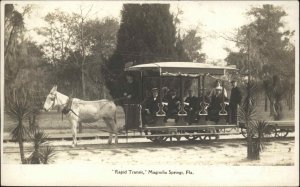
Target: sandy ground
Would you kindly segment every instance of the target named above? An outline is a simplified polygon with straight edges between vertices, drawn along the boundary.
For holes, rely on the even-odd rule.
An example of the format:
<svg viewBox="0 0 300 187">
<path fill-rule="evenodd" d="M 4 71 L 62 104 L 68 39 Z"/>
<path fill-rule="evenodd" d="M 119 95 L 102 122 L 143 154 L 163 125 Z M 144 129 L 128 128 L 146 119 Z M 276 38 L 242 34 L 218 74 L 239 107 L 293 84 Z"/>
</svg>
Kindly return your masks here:
<svg viewBox="0 0 300 187">
<path fill-rule="evenodd" d="M 128 140 L 129 144 L 126 143 L 126 139 L 120 139 L 118 145 L 107 145 L 107 140 L 97 139 L 99 140 L 79 140 L 77 148 L 70 148 L 71 141 L 54 141 L 50 143 L 56 150 L 55 155 L 52 159 L 52 164 L 73 164 L 78 163 L 119 165 L 125 163 L 131 165 L 149 164 L 150 165 L 154 164 L 187 165 L 219 165 L 242 166 L 290 166 L 295 164 L 295 140 L 280 140 L 265 142 L 265 148 L 261 154 L 260 160 L 254 161 L 250 161 L 246 159 L 247 150 L 246 141 L 228 141 L 224 142 L 220 141 L 212 142 L 183 143 L 169 142 L 161 145 L 148 142 L 144 139 L 136 138 Z M 8 142 L 4 144 L 4 152 L 2 162 L 6 164 L 16 164 L 20 163 L 20 159 L 17 143 Z M 25 142 L 26 153 L 27 157 L 30 153 L 31 145 Z"/>
</svg>

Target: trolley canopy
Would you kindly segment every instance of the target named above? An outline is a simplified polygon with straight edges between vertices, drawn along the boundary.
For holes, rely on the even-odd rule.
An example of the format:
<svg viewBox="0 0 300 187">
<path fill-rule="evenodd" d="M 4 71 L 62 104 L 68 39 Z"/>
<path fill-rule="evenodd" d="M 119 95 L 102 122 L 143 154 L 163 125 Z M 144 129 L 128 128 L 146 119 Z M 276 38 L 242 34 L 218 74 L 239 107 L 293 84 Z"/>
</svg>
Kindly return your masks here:
<svg viewBox="0 0 300 187">
<path fill-rule="evenodd" d="M 127 67 L 126 66 L 125 71 L 129 71 L 150 72 L 156 72 L 160 74 L 158 75 L 165 76 L 174 76 L 183 75 L 190 76 L 195 75 L 195 76 L 207 74 L 216 75 L 224 75 L 229 71 L 233 71 L 237 69 L 235 67 L 225 66 L 217 66 L 210 64 L 191 62 L 156 62 L 158 63 L 154 63 L 142 64 L 134 66 Z"/>
</svg>

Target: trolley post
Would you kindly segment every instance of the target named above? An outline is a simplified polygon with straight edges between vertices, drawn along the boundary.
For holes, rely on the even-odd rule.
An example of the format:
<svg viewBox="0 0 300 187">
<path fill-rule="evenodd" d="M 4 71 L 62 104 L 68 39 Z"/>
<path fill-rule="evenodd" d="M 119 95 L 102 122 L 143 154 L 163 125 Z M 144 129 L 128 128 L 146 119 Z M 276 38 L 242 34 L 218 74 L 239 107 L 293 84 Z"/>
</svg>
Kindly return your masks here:
<svg viewBox="0 0 300 187">
<path fill-rule="evenodd" d="M 202 98 L 199 104 L 200 104 L 200 110 L 198 116 L 199 114 L 199 119 L 198 124 L 201 125 L 205 125 L 207 124 L 206 119 L 207 115 L 208 115 L 206 107 L 207 107 L 207 103 L 205 101 L 205 75 L 202 75 L 202 88 L 201 85 L 201 75 L 199 75 L 198 80 L 198 89 L 199 89 L 198 93 L 198 97 L 199 99 Z M 200 94 L 201 91 L 201 96 Z"/>
</svg>

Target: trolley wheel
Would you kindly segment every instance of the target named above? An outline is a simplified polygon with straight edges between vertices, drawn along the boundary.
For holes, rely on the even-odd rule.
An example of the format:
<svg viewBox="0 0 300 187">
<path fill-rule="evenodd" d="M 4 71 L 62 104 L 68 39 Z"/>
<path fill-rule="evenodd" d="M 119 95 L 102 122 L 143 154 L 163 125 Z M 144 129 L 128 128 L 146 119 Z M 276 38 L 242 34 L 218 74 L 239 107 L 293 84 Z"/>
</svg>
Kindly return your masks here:
<svg viewBox="0 0 300 187">
<path fill-rule="evenodd" d="M 246 137 L 247 139 L 247 129 L 245 128 L 241 128 L 241 133 L 245 139 Z"/>
<path fill-rule="evenodd" d="M 185 138 L 189 141 L 194 141 L 199 137 L 195 136 L 185 136 Z"/>
<path fill-rule="evenodd" d="M 177 137 L 175 137 L 177 141 L 180 141 L 181 139 L 181 137 L 179 136 Z"/>
<path fill-rule="evenodd" d="M 161 143 L 166 141 L 168 137 L 160 136 L 162 137 L 150 137 L 149 139 L 154 142 L 157 143 Z"/>
<path fill-rule="evenodd" d="M 279 129 L 281 130 L 277 131 L 276 135 L 278 136 L 276 137 L 282 138 L 287 136 L 289 132 L 288 130 L 284 129 Z"/>
<path fill-rule="evenodd" d="M 246 138 L 248 137 L 247 133 L 247 129 L 245 128 L 241 128 L 241 133 L 245 139 Z M 258 137 L 258 133 L 256 130 L 253 135 L 252 133 L 252 139 L 254 137 Z"/>
<path fill-rule="evenodd" d="M 199 136 L 200 140 L 211 140 L 211 136 L 209 135 L 203 135 Z"/>
<path fill-rule="evenodd" d="M 277 132 L 276 129 L 273 125 L 267 125 L 264 130 L 264 136 L 267 137 L 272 138 L 276 137 Z"/>
</svg>

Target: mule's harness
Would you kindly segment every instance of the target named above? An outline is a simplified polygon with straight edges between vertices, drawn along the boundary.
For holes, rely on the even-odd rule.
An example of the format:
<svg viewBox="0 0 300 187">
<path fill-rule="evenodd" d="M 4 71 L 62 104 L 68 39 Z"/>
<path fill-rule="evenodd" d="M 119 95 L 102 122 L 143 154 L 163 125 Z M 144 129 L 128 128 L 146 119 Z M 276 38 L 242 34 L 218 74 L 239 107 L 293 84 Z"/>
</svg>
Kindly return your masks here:
<svg viewBox="0 0 300 187">
<path fill-rule="evenodd" d="M 71 107 L 73 102 L 73 99 L 71 98 L 69 98 L 64 107 L 62 110 L 62 121 L 63 119 L 63 115 L 66 115 L 70 113 L 71 112 L 80 119 L 81 119 L 74 111 Z M 102 131 L 114 134 L 125 134 L 123 133 L 116 133 L 109 131 L 101 129 L 100 130 Z M 91 124 L 87 123 L 84 124 L 86 124 L 90 127 L 94 127 Z M 105 105 L 101 107 L 100 110 L 105 106 Z"/>
</svg>

